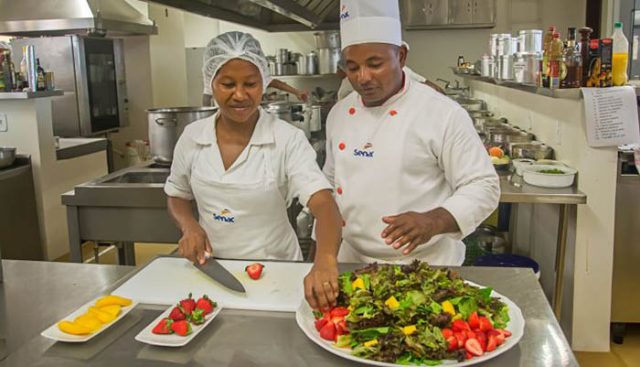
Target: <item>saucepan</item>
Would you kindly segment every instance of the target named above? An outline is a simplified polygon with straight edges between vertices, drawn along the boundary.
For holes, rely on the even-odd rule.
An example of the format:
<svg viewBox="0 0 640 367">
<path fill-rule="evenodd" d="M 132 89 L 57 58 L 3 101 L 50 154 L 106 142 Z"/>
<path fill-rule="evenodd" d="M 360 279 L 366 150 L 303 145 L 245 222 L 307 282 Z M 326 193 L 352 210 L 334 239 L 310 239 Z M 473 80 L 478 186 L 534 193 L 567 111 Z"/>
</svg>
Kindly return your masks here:
<svg viewBox="0 0 640 367">
<path fill-rule="evenodd" d="M 15 160 L 16 156 L 16 148 L 10 147 L 0 147 L 0 168 L 11 166 Z"/>
</svg>

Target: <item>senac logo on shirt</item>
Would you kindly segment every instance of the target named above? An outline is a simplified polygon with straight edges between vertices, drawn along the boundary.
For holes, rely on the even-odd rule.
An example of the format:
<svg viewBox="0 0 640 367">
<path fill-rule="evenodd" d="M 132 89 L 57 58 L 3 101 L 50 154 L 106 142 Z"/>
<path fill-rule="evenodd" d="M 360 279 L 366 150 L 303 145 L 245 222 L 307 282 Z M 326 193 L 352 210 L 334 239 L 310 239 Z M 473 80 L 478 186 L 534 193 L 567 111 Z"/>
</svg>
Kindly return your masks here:
<svg viewBox="0 0 640 367">
<path fill-rule="evenodd" d="M 346 5 L 344 4 L 343 4 L 340 11 L 340 18 L 341 20 L 345 20 L 349 18 L 349 12 Z"/>
<path fill-rule="evenodd" d="M 371 150 L 372 146 L 372 144 L 370 143 L 366 143 L 363 148 L 362 150 L 356 148 L 353 152 L 354 156 L 358 157 L 371 158 L 372 158 L 375 152 L 376 151 Z"/>
<path fill-rule="evenodd" d="M 225 223 L 229 223 L 234 224 L 235 222 L 235 217 L 231 215 L 231 214 L 230 210 L 226 209 L 224 209 L 218 214 L 214 212 L 212 213 L 213 217 L 214 220 L 217 221 Z"/>
</svg>

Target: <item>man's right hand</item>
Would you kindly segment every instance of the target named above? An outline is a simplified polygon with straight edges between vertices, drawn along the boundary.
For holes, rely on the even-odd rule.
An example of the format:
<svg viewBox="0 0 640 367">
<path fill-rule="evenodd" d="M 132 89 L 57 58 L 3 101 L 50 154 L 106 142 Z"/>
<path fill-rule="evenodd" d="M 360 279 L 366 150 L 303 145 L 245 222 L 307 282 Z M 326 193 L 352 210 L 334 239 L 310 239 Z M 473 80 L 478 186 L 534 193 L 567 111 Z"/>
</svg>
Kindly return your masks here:
<svg viewBox="0 0 640 367">
<path fill-rule="evenodd" d="M 184 229 L 182 236 L 178 242 L 180 255 L 188 259 L 194 263 L 204 264 L 206 260 L 205 251 L 210 257 L 213 252 L 206 233 L 199 224 L 196 223 Z"/>
</svg>

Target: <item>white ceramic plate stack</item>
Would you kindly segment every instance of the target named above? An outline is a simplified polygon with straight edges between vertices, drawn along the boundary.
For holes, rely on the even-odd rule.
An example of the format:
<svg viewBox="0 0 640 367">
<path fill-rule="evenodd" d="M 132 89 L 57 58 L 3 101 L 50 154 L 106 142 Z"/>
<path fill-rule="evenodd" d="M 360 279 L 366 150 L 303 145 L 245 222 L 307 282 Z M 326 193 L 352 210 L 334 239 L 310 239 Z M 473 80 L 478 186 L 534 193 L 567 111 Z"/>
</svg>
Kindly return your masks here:
<svg viewBox="0 0 640 367">
<path fill-rule="evenodd" d="M 534 164 L 522 168 L 523 178 L 525 182 L 531 185 L 548 188 L 563 188 L 572 186 L 577 172 L 576 169 L 561 165 L 550 165 Z M 542 171 L 562 171 L 562 173 L 546 173 Z"/>
</svg>

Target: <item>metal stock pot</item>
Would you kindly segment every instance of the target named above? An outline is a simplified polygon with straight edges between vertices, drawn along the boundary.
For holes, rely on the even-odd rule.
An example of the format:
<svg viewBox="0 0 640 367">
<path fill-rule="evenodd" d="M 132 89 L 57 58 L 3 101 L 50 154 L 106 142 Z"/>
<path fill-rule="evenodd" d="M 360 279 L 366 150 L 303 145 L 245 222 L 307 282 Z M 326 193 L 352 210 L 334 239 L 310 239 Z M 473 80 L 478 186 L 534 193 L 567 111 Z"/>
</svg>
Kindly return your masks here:
<svg viewBox="0 0 640 367">
<path fill-rule="evenodd" d="M 187 125 L 194 121 L 208 117 L 214 114 L 218 108 L 214 107 L 175 107 L 173 108 L 156 108 L 147 110 L 148 115 L 149 133 L 150 152 L 153 159 L 158 162 L 165 163 L 171 163 L 173 156 L 173 150 L 178 139 Z"/>
</svg>

